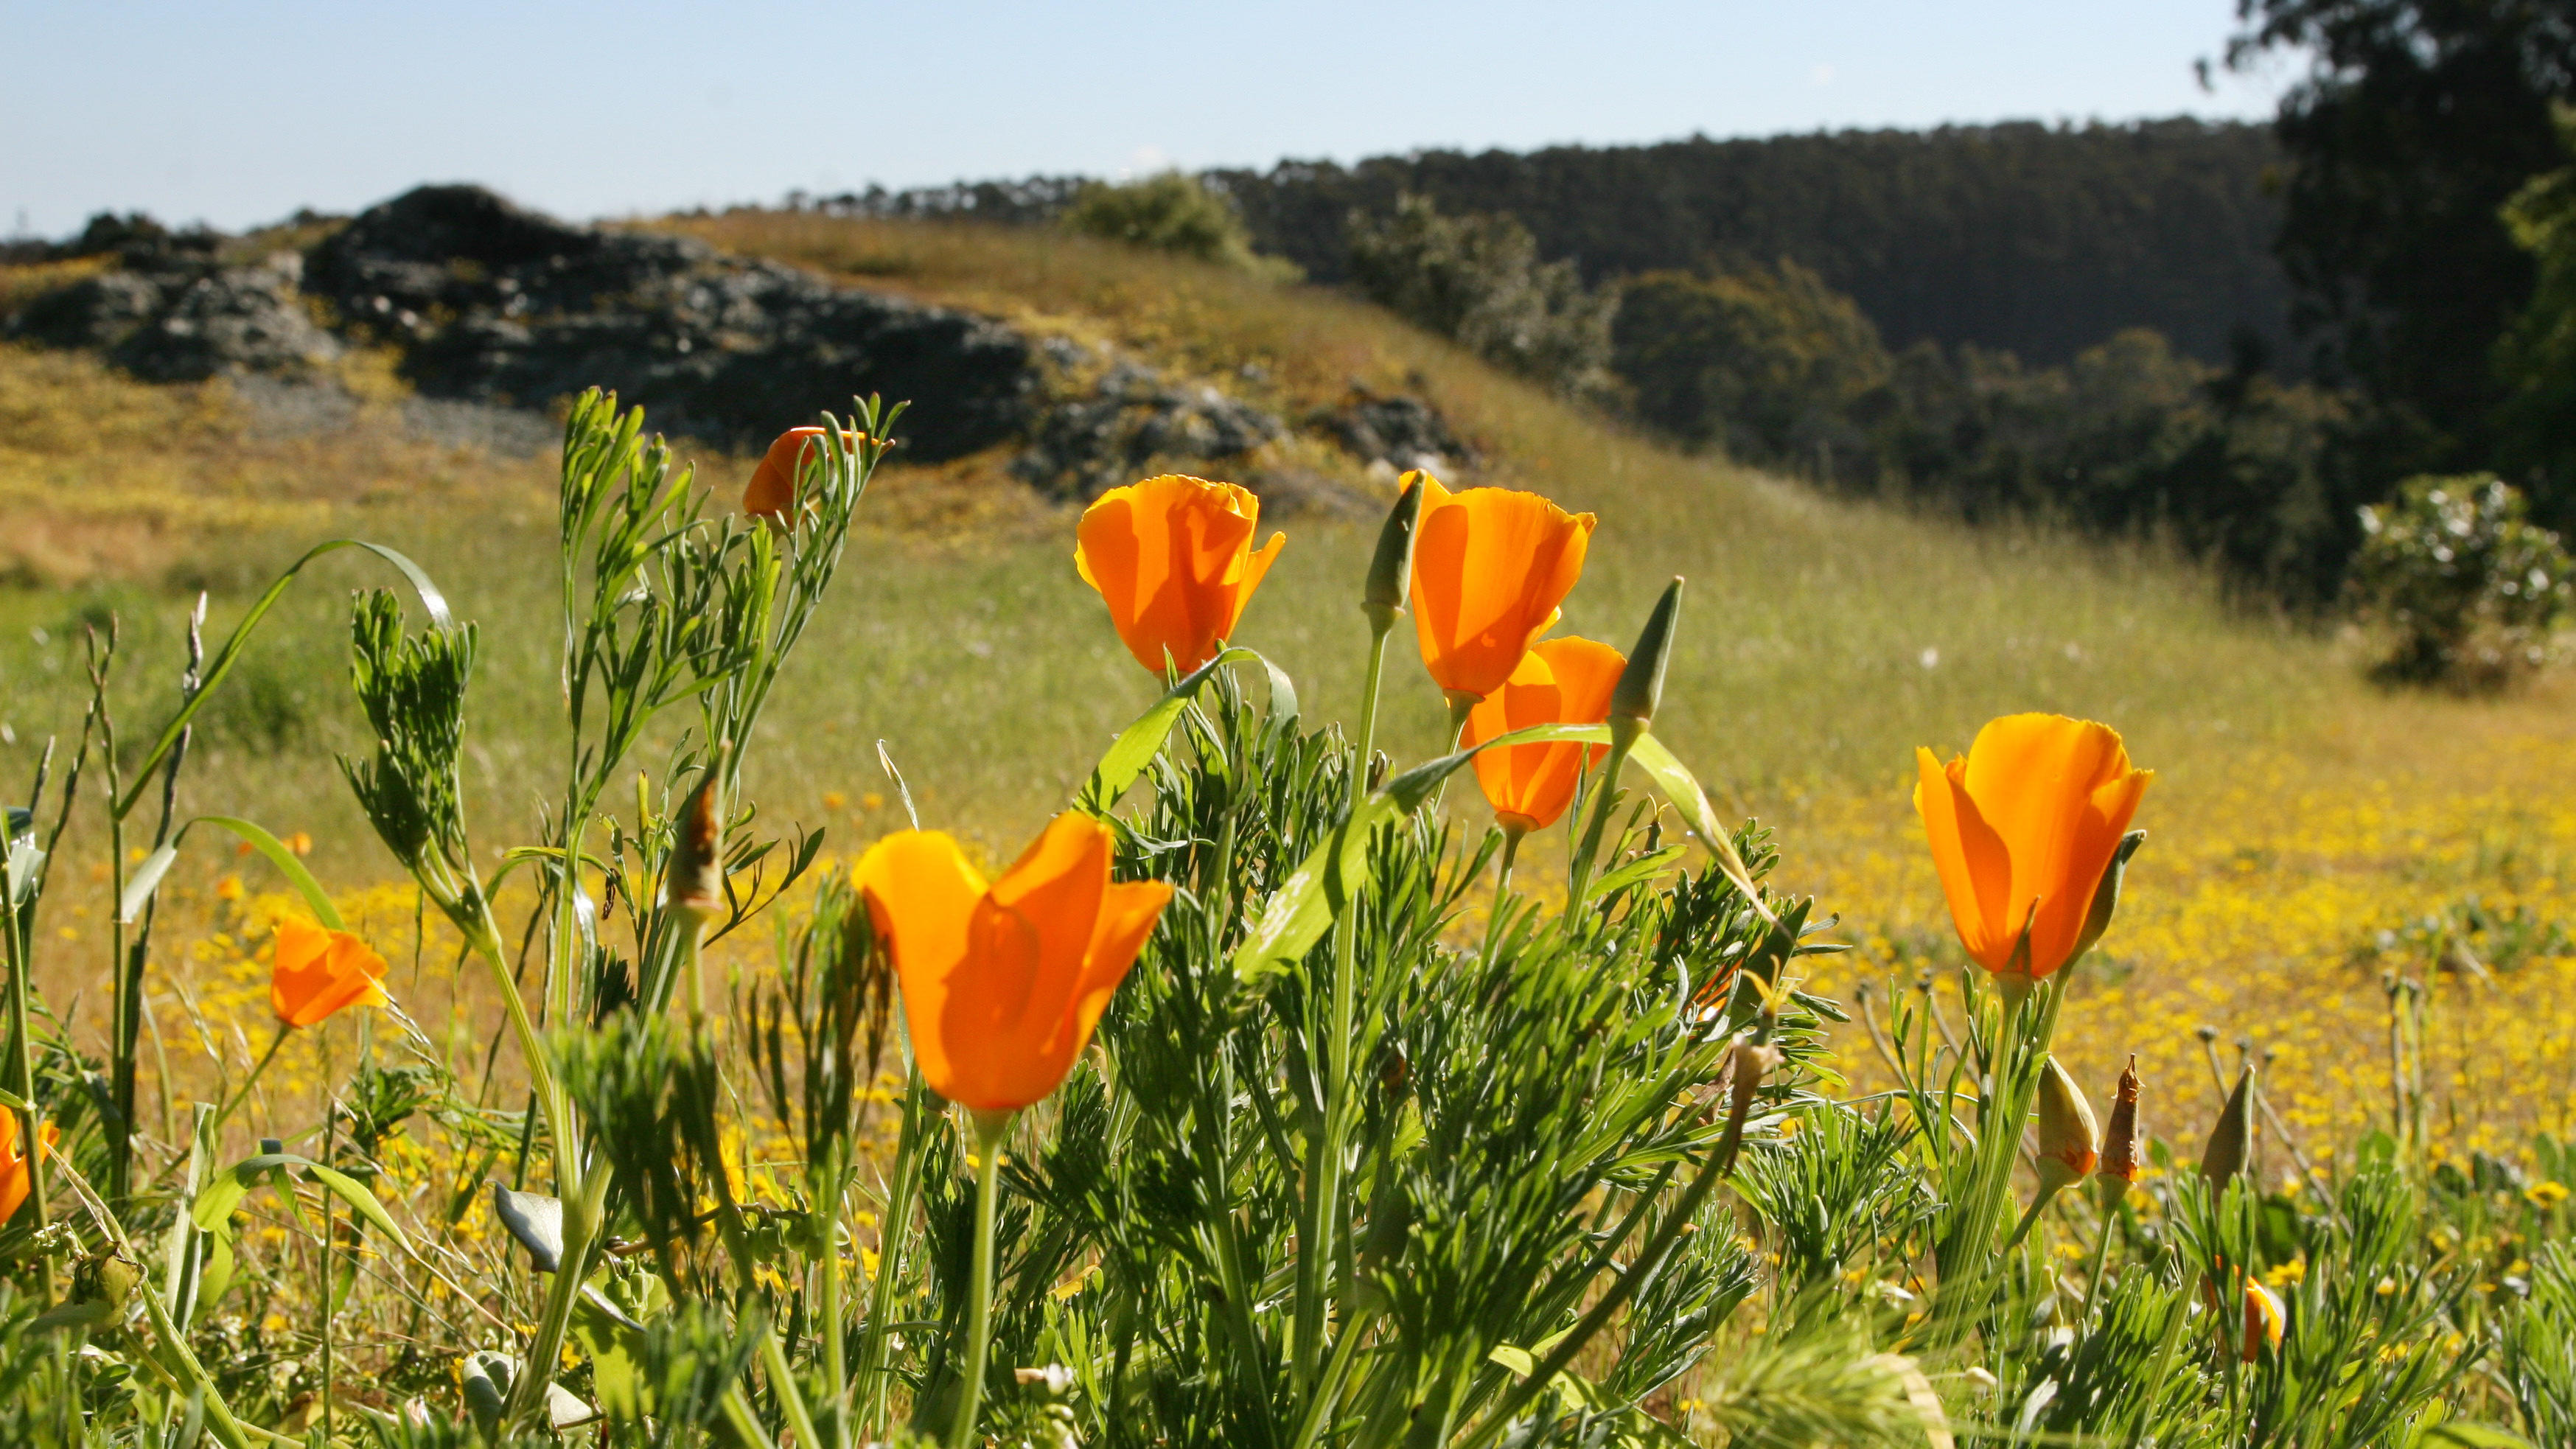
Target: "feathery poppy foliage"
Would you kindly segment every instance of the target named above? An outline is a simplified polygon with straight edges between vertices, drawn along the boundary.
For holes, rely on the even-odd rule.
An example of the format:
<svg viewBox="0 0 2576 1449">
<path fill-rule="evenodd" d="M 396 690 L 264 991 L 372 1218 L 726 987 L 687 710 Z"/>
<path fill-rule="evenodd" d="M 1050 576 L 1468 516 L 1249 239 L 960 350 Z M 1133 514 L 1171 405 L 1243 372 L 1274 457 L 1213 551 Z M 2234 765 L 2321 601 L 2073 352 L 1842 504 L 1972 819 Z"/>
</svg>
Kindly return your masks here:
<svg viewBox="0 0 2576 1449">
<path fill-rule="evenodd" d="M 1990 972 L 2033 980 L 2046 979 L 2078 954 L 2095 899 L 2153 773 L 2132 769 L 2119 735 L 2106 725 L 2047 714 L 2023 714 L 1994 719 L 1980 730 L 1967 755 L 1942 763 L 1930 749 L 1918 750 L 1919 780 L 1913 795 L 1960 939 L 1971 958 Z"/>
<path fill-rule="evenodd" d="M 1452 492 L 1430 474 L 1406 474 L 1407 486 L 1425 490 L 1414 543 L 1411 601 L 1422 658 L 1430 675 L 1452 698 L 1483 699 L 1504 685 L 1528 649 L 1558 620 L 1561 604 L 1580 577 L 1596 518 L 1592 513 L 1571 514 L 1536 493 L 1485 487 Z"/>
<path fill-rule="evenodd" d="M 1238 485 L 1179 475 L 1164 475 L 1106 491 L 1085 510 L 1078 523 L 1075 561 L 1080 577 L 1102 596 L 1120 639 L 1140 664 L 1159 676 L 1168 667 L 1187 674 L 1214 656 L 1220 641 L 1232 638 L 1248 602 L 1286 540 L 1281 532 L 1255 550 L 1260 508 L 1258 497 Z"/>
<path fill-rule="evenodd" d="M 1096 818 L 1070 810 L 1056 817 L 1010 868 L 988 885 L 952 838 L 939 832 L 903 831 L 879 841 L 861 860 L 854 875 L 896 966 L 916 1061 L 932 1090 L 979 1113 L 1009 1112 L 1035 1104 L 1059 1085 L 1170 899 L 1171 887 L 1159 882 L 1113 883 L 1109 877 L 1114 831 Z"/>
<path fill-rule="evenodd" d="M 271 958 L 271 1007 L 280 1022 L 289 1027 L 309 1027 L 350 1006 L 383 1006 L 390 1002 L 380 983 L 388 967 L 381 956 L 354 934 L 289 917 L 278 925 Z"/>
<path fill-rule="evenodd" d="M 1607 720 L 1612 696 L 1628 660 L 1616 649 L 1594 641 L 1570 637 L 1540 641 L 1528 651 L 1501 688 L 1489 694 L 1470 711 L 1460 746 L 1473 748 L 1514 730 L 1549 724 L 1594 724 Z M 1523 834 L 1553 825 L 1570 806 L 1583 768 L 1600 763 L 1609 747 L 1565 740 L 1485 748 L 1473 761 L 1478 784 L 1506 831 Z"/>
</svg>

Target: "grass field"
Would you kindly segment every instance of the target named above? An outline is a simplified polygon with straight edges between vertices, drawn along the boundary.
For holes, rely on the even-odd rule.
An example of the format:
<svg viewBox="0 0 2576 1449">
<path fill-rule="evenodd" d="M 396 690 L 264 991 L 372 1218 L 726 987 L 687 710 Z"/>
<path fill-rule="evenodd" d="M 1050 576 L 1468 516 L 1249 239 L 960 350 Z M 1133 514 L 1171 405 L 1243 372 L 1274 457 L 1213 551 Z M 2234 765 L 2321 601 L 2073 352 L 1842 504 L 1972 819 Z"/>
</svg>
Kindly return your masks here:
<svg viewBox="0 0 2576 1449">
<path fill-rule="evenodd" d="M 2128 1050 L 2148 1072 L 2148 1130 L 2189 1143 L 2216 1105 L 2195 1026 L 2274 1051 L 2275 1092 L 2316 1152 L 2390 1110 L 2387 970 L 2428 983 L 2429 1021 L 2417 1056 L 2431 1128 L 2456 1147 L 2508 1149 L 2534 1126 L 2567 1132 L 2576 951 L 2558 931 L 2576 898 L 2576 790 L 2564 679 L 2499 702 L 2384 694 L 2360 680 L 2357 643 L 2227 607 L 2206 575 L 2153 551 L 2004 528 L 1977 532 L 1676 454 L 1560 403 L 1348 299 L 1050 235 L 746 213 L 671 223 L 722 245 L 1134 350 L 1180 376 L 1264 377 L 1253 398 L 1292 413 L 1336 397 L 1350 380 L 1421 392 L 1473 441 L 1483 462 L 1460 482 L 1534 488 L 1602 520 L 1563 629 L 1625 645 L 1668 576 L 1690 581 L 1660 732 L 1732 808 L 1780 827 L 1785 888 L 1818 894 L 1862 950 L 1826 976 L 1839 995 L 1879 965 L 1903 979 L 1960 961 L 1907 801 L 1914 745 L 1957 751 L 1992 714 L 2042 708 L 2108 720 L 2158 778 L 2139 817 L 2152 837 L 2064 1040 L 2098 1101 Z M 400 422 L 401 390 L 380 361 L 352 364 L 353 417 L 322 430 L 292 428 L 228 385 L 148 389 L 77 358 L 0 347 L 0 778 L 17 795 L 47 734 L 75 734 L 86 696 L 83 629 L 120 619 L 119 738 L 145 734 L 170 707 L 182 616 L 202 586 L 217 638 L 267 580 L 314 540 L 353 533 L 408 551 L 487 632 L 473 705 L 472 810 L 483 843 L 524 840 L 557 763 L 548 463 L 430 441 Z M 932 825 L 1003 855 L 1060 805 L 1111 734 L 1153 695 L 1070 564 L 1072 511 L 1029 496 L 989 457 L 890 472 L 869 500 L 843 576 L 754 745 L 748 780 L 768 819 L 828 824 L 840 859 L 900 822 L 873 751 L 885 739 Z M 407 927 L 406 896 L 366 893 L 394 876 L 329 760 L 363 743 L 345 680 L 346 589 L 393 581 L 341 555 L 316 565 L 211 714 L 179 806 L 309 833 L 322 878 Z M 1296 677 L 1311 718 L 1347 718 L 1359 686 L 1365 529 L 1290 517 L 1290 541 L 1241 632 Z M 257 950 L 258 865 L 213 852 L 180 865 L 168 988 L 223 1007 L 223 982 Z M 1400 639 L 1387 707 L 1399 759 L 1434 745 L 1442 705 Z M 67 920 L 38 976 L 66 1004 L 106 961 L 98 899 Z M 702 482 L 730 495 L 745 460 L 704 455 Z M 1868 1041 L 1854 1026 L 1842 1044 L 1855 1079 L 1870 1079 Z M 1482 803 L 1452 791 L 1452 811 L 1481 829 Z M 2485 974 L 2435 967 L 2463 947 Z"/>
</svg>

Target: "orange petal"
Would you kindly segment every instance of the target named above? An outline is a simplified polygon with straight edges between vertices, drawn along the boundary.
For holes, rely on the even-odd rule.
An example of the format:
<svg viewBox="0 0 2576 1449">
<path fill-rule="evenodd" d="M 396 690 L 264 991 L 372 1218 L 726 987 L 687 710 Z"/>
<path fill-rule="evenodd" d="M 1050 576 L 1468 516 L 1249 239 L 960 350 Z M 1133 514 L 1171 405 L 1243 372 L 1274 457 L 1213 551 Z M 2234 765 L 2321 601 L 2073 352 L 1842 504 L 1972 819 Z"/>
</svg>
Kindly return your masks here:
<svg viewBox="0 0 2576 1449">
<path fill-rule="evenodd" d="M 867 899 L 876 931 L 892 955 L 902 987 L 907 1027 L 926 1081 L 944 1096 L 952 1096 L 955 1076 L 940 1026 L 947 1005 L 950 979 L 966 956 L 975 909 L 985 894 L 986 884 L 951 837 L 935 832 L 905 831 L 883 838 L 864 855 L 854 871 L 854 880 Z"/>
<path fill-rule="evenodd" d="M 2005 924 L 2010 876 L 2010 855 L 1960 783 L 1961 761 L 1944 766 L 1930 749 L 1918 749 L 1918 778 L 1914 798 L 1958 935 L 1971 956 L 1992 971 L 2008 966 L 2018 935 L 2018 922 Z"/>
</svg>

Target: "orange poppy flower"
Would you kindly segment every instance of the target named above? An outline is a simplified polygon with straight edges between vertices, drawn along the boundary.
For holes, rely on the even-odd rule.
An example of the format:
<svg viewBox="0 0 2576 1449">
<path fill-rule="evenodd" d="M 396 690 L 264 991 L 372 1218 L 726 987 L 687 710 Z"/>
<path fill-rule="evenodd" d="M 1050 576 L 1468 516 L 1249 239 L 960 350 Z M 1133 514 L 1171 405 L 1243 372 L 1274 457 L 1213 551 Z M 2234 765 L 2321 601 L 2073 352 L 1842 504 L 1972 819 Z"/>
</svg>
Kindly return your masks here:
<svg viewBox="0 0 2576 1449">
<path fill-rule="evenodd" d="M 1427 491 L 1417 527 L 1411 600 L 1423 659 L 1433 679 L 1454 697 L 1482 699 L 1503 686 L 1533 643 L 1557 621 L 1560 605 L 1580 576 L 1596 516 L 1569 513 L 1535 493 L 1478 487 L 1453 494 L 1428 474 L 1412 474 Z"/>
<path fill-rule="evenodd" d="M 384 1006 L 390 1001 L 379 984 L 387 969 L 383 958 L 353 934 L 298 919 L 287 919 L 278 925 L 272 958 L 272 1009 L 280 1021 L 288 1027 L 312 1026 L 350 1005 Z"/>
<path fill-rule="evenodd" d="M 742 503 L 744 513 L 783 524 L 795 497 L 809 446 L 818 448 L 826 430 L 818 425 L 791 427 L 772 442 L 747 484 Z M 845 430 L 844 441 L 854 447 L 863 435 Z"/>
<path fill-rule="evenodd" d="M 1981 729 L 1967 756 L 1942 764 L 1929 749 L 1918 750 L 1919 779 L 1914 797 L 1961 941 L 1971 956 L 1990 971 L 2044 979 L 2073 957 L 2099 886 L 2153 773 L 2132 769 L 2118 733 L 2099 723 L 2035 713 L 1997 718 Z M 2016 960 L 2026 934 L 2027 957 Z"/>
<path fill-rule="evenodd" d="M 22 1140 L 19 1114 L 11 1110 L 0 1110 L 0 1224 L 4 1224 L 14 1217 L 31 1192 L 32 1168 Z M 54 1123 L 45 1122 L 39 1132 L 40 1140 L 49 1156 L 60 1135 Z"/>
<path fill-rule="evenodd" d="M 1252 547 L 1259 519 L 1259 498 L 1235 484 L 1165 474 L 1106 492 L 1086 509 L 1078 523 L 1077 571 L 1106 601 L 1119 636 L 1140 664 L 1160 676 L 1168 653 L 1171 665 L 1186 673 L 1215 656 L 1218 641 L 1231 638 L 1249 600 L 1285 541 L 1278 532 L 1257 552 Z"/>
<path fill-rule="evenodd" d="M 1077 811 L 1056 817 L 1018 860 L 989 886 L 949 835 L 907 830 L 881 840 L 860 860 L 854 875 L 896 966 L 916 1059 L 931 1088 L 976 1112 L 1007 1113 L 1040 1101 L 1062 1081 L 1172 895 L 1164 882 L 1114 883 L 1109 879 L 1113 833 L 1107 825 Z"/>
<path fill-rule="evenodd" d="M 1470 710 L 1461 744 L 1470 747 L 1520 728 L 1557 723 L 1593 724 L 1606 720 L 1612 695 L 1627 663 L 1624 655 L 1605 644 L 1570 636 L 1534 644 L 1502 686 Z M 1478 782 L 1504 828 L 1519 835 L 1545 828 L 1560 819 L 1570 804 L 1585 760 L 1598 763 L 1608 747 L 1567 741 L 1549 741 L 1484 750 L 1472 760 Z"/>
</svg>

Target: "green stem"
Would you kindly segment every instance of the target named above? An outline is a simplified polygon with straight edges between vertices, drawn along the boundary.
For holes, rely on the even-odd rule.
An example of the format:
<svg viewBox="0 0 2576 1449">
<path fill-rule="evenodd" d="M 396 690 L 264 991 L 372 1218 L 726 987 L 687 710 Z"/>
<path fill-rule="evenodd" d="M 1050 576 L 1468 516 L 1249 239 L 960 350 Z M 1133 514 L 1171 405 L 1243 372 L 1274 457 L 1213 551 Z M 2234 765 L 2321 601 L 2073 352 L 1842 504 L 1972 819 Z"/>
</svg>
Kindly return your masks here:
<svg viewBox="0 0 2576 1449">
<path fill-rule="evenodd" d="M 896 1291 L 899 1285 L 920 1158 L 919 1146 L 928 1106 L 926 1089 L 916 1067 L 910 1072 L 904 1121 L 892 1176 L 878 1230 L 878 1262 L 871 1288 L 869 1314 L 861 1337 L 858 1373 L 866 1398 L 866 1407 L 858 1422 L 865 1428 L 882 1423 L 886 1410 L 888 1379 L 885 1362 Z"/>
<path fill-rule="evenodd" d="M 232 1114 L 242 1105 L 294 1029 L 282 1021 L 270 1045 L 258 1059 L 241 1085 L 217 1110 L 212 1123 L 208 1130 L 210 1134 L 219 1133 Z"/>
<path fill-rule="evenodd" d="M 1299 1225 L 1291 1369 L 1292 1385 L 1300 1402 L 1311 1400 L 1322 1359 L 1324 1328 L 1331 1285 L 1332 1242 L 1341 1214 L 1343 1144 L 1347 1126 L 1350 1065 L 1355 1009 L 1357 923 L 1347 915 L 1336 925 L 1334 971 L 1330 987 L 1329 1028 L 1320 1042 L 1316 1069 L 1323 1076 L 1324 1111 L 1308 1134 L 1307 1192 Z M 1378 717 L 1386 642 L 1396 615 L 1370 611 L 1371 634 L 1356 755 L 1350 769 L 1346 793 L 1347 808 L 1355 814 L 1367 792 Z"/>
<path fill-rule="evenodd" d="M 322 1195 L 321 1237 L 317 1258 L 320 1293 L 320 1414 L 325 1444 L 331 1438 L 332 1416 L 333 1345 L 331 1331 L 333 1312 L 333 1266 L 331 1261 L 334 1202 L 332 1195 L 327 1192 Z M 326 1098 L 324 1133 L 321 1161 L 327 1165 L 331 1159 L 335 1134 L 337 1113 Z"/>
<path fill-rule="evenodd" d="M 1579 909 L 1587 889 L 1616 794 L 1616 783 L 1638 735 L 1644 732 L 1643 724 L 1622 718 L 1611 722 L 1612 745 L 1594 788 L 1594 797 L 1583 836 L 1576 848 L 1570 867 L 1568 911 Z"/>
<path fill-rule="evenodd" d="M 966 1327 L 966 1354 L 962 1370 L 958 1404 L 947 1442 L 948 1449 L 968 1449 L 973 1440 L 985 1372 L 988 1343 L 998 1164 L 1001 1143 L 1013 1114 L 975 1112 L 978 1146 L 978 1169 L 975 1230 Z"/>
<path fill-rule="evenodd" d="M 2110 1241 L 2117 1217 L 2118 1203 L 2112 1190 L 2114 1183 L 2120 1196 L 2125 1196 L 2126 1185 L 2115 1178 L 2105 1177 L 2097 1180 L 2105 1186 L 2101 1196 L 2101 1220 L 2089 1270 L 2084 1305 L 2085 1319 L 2078 1322 L 2090 1321 L 2100 1310 L 2099 1295 L 2106 1268 Z"/>
<path fill-rule="evenodd" d="M 845 1216 L 850 1173 L 845 1164 L 848 1149 L 846 1143 L 838 1152 L 824 1199 L 828 1206 L 825 1227 L 820 1289 L 821 1308 L 824 1321 L 823 1348 L 827 1364 L 827 1382 L 836 1419 L 836 1442 L 847 1441 L 850 1402 L 843 1314 L 844 1310 L 838 1241 Z"/>
</svg>

